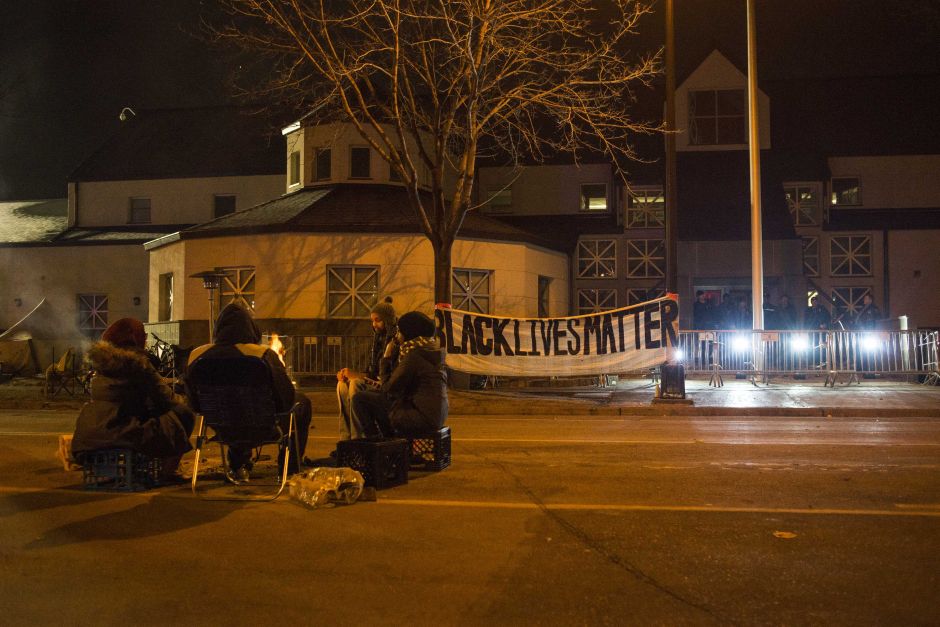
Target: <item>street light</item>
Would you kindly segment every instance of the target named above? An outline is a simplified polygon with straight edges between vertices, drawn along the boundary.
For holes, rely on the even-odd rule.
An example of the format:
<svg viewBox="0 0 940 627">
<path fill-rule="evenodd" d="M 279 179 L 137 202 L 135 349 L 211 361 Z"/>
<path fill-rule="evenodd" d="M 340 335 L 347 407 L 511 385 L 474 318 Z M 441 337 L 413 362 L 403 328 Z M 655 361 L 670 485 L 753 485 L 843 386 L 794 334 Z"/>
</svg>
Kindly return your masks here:
<svg viewBox="0 0 940 627">
<path fill-rule="evenodd" d="M 198 278 L 202 280 L 204 288 L 208 291 L 209 305 L 209 342 L 212 342 L 215 314 L 215 290 L 219 289 L 223 279 L 231 275 L 221 268 L 217 267 L 212 270 L 203 271 L 189 276 L 192 278 Z"/>
</svg>

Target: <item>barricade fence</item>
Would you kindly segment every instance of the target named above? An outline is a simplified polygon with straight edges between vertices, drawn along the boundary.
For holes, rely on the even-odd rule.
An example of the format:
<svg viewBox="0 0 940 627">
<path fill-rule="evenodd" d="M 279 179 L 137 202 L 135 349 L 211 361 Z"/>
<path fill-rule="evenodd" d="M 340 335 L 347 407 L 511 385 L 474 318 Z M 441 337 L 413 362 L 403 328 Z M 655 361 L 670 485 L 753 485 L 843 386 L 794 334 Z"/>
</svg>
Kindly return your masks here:
<svg viewBox="0 0 940 627">
<path fill-rule="evenodd" d="M 680 360 L 688 374 L 706 374 L 718 370 L 728 373 L 747 373 L 768 377 L 774 375 L 827 375 L 834 372 L 869 373 L 879 375 L 920 375 L 935 376 L 938 371 L 938 331 L 757 331 L 735 330 L 701 331 L 689 330 L 678 333 Z M 334 374 L 343 367 L 364 371 L 368 365 L 372 341 L 372 336 L 318 335 L 314 336 L 280 336 L 286 350 L 284 355 L 285 365 L 296 375 L 318 376 Z M 646 374 L 646 372 L 607 374 Z"/>
<path fill-rule="evenodd" d="M 720 331 L 682 331 L 679 335 L 681 358 L 687 373 L 706 373 L 719 370 L 731 373 L 755 373 L 759 375 L 807 375 L 815 373 L 826 375 L 833 372 L 866 373 L 881 375 L 932 375 L 938 371 L 938 332 L 934 331 Z"/>
</svg>

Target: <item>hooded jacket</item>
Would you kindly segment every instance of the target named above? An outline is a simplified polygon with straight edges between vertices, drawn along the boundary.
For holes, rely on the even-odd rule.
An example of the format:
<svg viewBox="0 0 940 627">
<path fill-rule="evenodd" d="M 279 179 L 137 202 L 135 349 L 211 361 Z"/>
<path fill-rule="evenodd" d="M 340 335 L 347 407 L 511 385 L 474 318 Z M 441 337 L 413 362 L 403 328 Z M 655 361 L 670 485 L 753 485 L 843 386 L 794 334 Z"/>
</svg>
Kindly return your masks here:
<svg viewBox="0 0 940 627">
<path fill-rule="evenodd" d="M 187 366 L 187 371 L 197 360 L 249 356 L 262 359 L 267 365 L 271 374 L 275 398 L 275 404 L 277 412 L 285 412 L 290 410 L 294 402 L 295 391 L 284 365 L 276 353 L 268 347 L 260 344 L 261 332 L 248 311 L 241 306 L 230 304 L 225 307 L 220 314 L 215 329 L 215 343 L 201 346 L 192 351 Z"/>
<path fill-rule="evenodd" d="M 84 404 L 78 417 L 72 443 L 73 455 L 79 458 L 81 454 L 97 450 L 115 448 L 128 448 L 153 457 L 171 457 L 183 454 L 192 448 L 188 440 L 194 424 L 194 415 L 155 370 L 143 350 L 119 348 L 107 342 L 98 342 L 90 349 L 88 356 L 95 373 L 91 383 L 91 401 Z"/>
<path fill-rule="evenodd" d="M 425 433 L 440 429 L 445 422 L 448 412 L 447 382 L 444 351 L 436 342 L 430 345 L 416 347 L 400 358 L 399 363 L 382 383 L 382 391 L 388 394 L 390 399 L 389 418 L 395 430 L 405 435 Z"/>
</svg>

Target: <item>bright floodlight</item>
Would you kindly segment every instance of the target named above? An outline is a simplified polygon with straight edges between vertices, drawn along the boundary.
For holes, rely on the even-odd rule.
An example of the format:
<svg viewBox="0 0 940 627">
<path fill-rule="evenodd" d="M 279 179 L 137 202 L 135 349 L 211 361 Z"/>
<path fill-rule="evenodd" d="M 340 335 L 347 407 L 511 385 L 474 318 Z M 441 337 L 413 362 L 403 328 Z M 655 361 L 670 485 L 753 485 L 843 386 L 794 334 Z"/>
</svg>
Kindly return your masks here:
<svg viewBox="0 0 940 627">
<path fill-rule="evenodd" d="M 677 348 L 673 352 L 674 360 L 678 362 L 680 362 L 684 360 L 684 353 L 682 349 Z"/>
<path fill-rule="evenodd" d="M 873 334 L 864 334 L 861 339 L 862 348 L 868 352 L 872 352 L 876 351 L 879 347 L 879 342 L 877 336 Z"/>
<path fill-rule="evenodd" d="M 731 345 L 733 351 L 741 353 L 749 351 L 750 345 L 749 337 L 740 333 L 739 335 L 736 335 L 732 338 Z"/>
<path fill-rule="evenodd" d="M 793 337 L 791 346 L 793 350 L 801 352 L 806 351 L 809 347 L 809 340 L 807 336 L 803 334 L 798 334 Z"/>
</svg>

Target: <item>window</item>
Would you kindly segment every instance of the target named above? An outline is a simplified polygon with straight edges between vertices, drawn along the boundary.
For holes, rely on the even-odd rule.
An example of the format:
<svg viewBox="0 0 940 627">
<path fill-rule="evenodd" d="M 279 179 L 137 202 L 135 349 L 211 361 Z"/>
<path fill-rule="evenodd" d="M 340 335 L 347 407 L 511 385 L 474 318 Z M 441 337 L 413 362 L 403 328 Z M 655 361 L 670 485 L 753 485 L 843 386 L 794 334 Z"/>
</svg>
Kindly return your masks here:
<svg viewBox="0 0 940 627">
<path fill-rule="evenodd" d="M 490 313 L 491 300 L 492 272 L 488 270 L 462 269 L 455 268 L 452 273 L 452 296 L 455 309 L 480 313 Z"/>
<path fill-rule="evenodd" d="M 537 316 L 540 318 L 547 318 L 550 314 L 550 287 L 552 280 L 550 277 L 542 276 L 538 276 L 538 311 Z"/>
<path fill-rule="evenodd" d="M 860 182 L 858 178 L 854 177 L 831 178 L 831 205 L 836 206 L 858 206 L 862 204 Z"/>
<path fill-rule="evenodd" d="M 818 190 L 816 185 L 806 185 L 784 184 L 784 192 L 794 226 L 809 226 L 818 224 L 820 220 L 820 207 Z"/>
<path fill-rule="evenodd" d="M 608 207 L 607 198 L 607 184 L 581 184 L 581 194 L 580 207 L 581 211 L 606 211 Z"/>
<path fill-rule="evenodd" d="M 852 235 L 831 237 L 829 249 L 830 257 L 830 274 L 834 276 L 870 276 L 872 272 L 872 253 L 871 240 L 870 236 Z"/>
<path fill-rule="evenodd" d="M 151 198 L 130 198 L 130 207 L 128 221 L 129 224 L 147 224 L 151 222 Z"/>
<path fill-rule="evenodd" d="M 578 314 L 585 314 L 596 313 L 617 308 L 617 297 L 616 290 L 612 289 L 578 289 Z"/>
<path fill-rule="evenodd" d="M 615 240 L 583 240 L 578 243 L 578 278 L 616 278 L 617 272 L 617 249 Z"/>
<path fill-rule="evenodd" d="M 629 288 L 627 291 L 627 305 L 633 305 L 662 297 L 666 293 L 662 288 L 651 288 L 647 289 L 643 288 Z"/>
<path fill-rule="evenodd" d="M 232 267 L 221 268 L 220 271 L 229 274 L 222 279 L 220 290 L 221 308 L 231 303 L 240 303 L 251 310 L 255 309 L 255 268 L 250 266 Z"/>
<path fill-rule="evenodd" d="M 216 218 L 234 213 L 236 209 L 236 195 L 214 195 L 214 217 Z"/>
<path fill-rule="evenodd" d="M 379 266 L 328 266 L 327 273 L 327 287 L 328 317 L 335 318 L 368 318 L 371 309 L 377 301 L 379 286 Z"/>
<path fill-rule="evenodd" d="M 289 185 L 298 185 L 300 182 L 300 174 L 301 170 L 300 165 L 300 155 L 299 151 L 290 152 L 289 161 Z"/>
<path fill-rule="evenodd" d="M 725 145 L 746 143 L 745 120 L 745 99 L 743 90 L 712 90 L 708 91 L 689 91 L 689 140 L 691 145 Z"/>
<path fill-rule="evenodd" d="M 634 278 L 648 278 L 665 276 L 665 240 L 628 240 L 627 245 L 627 276 Z"/>
<path fill-rule="evenodd" d="M 626 211 L 626 228 L 664 227 L 665 223 L 664 213 L 665 207 L 663 191 L 662 187 L 634 187 L 628 193 L 628 205 Z"/>
<path fill-rule="evenodd" d="M 88 337 L 97 338 L 108 327 L 108 296 L 104 294 L 79 294 L 77 298 L 78 318 L 78 327 L 81 332 Z"/>
<path fill-rule="evenodd" d="M 315 151 L 315 180 L 320 181 L 330 179 L 332 175 L 331 170 L 331 149 L 319 149 Z"/>
<path fill-rule="evenodd" d="M 484 198 L 486 204 L 486 208 L 492 212 L 497 213 L 509 212 L 512 208 L 512 199 L 511 188 L 507 188 L 494 191 L 486 192 Z"/>
<path fill-rule="evenodd" d="M 365 179 L 370 178 L 371 174 L 370 167 L 370 149 L 367 147 L 350 147 L 350 178 L 361 178 Z"/>
<path fill-rule="evenodd" d="M 173 273 L 167 273 L 159 275 L 158 321 L 167 321 L 172 320 L 173 308 Z"/>
<path fill-rule="evenodd" d="M 864 305 L 863 300 L 864 296 L 872 292 L 871 287 L 836 287 L 832 289 L 833 307 L 833 321 L 841 320 L 844 325 L 848 326 L 849 322 L 857 315 Z"/>
<path fill-rule="evenodd" d="M 810 276 L 819 276 L 819 244 L 818 237 L 802 237 L 803 275 Z"/>
</svg>

